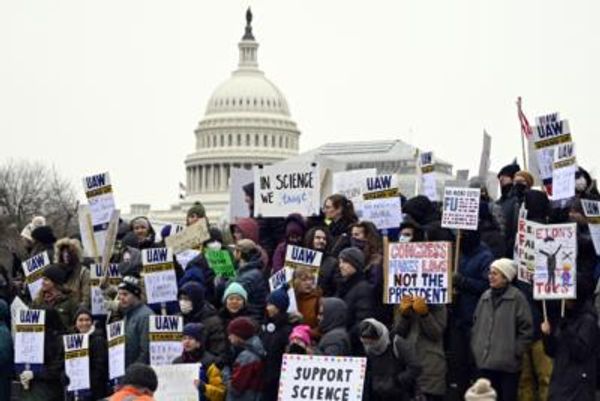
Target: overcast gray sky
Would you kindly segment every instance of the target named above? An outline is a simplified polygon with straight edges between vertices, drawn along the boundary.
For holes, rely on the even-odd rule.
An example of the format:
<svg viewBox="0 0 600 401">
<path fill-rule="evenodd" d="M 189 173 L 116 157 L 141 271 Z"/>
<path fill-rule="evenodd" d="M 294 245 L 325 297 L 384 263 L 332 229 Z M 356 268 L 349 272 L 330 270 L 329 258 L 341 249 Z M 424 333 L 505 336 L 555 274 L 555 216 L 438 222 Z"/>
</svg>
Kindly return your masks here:
<svg viewBox="0 0 600 401">
<path fill-rule="evenodd" d="M 277 84 L 288 99 L 292 115 L 301 130 L 301 152 L 331 141 L 401 139 L 432 151 L 458 168 L 477 169 L 484 127 L 493 137 L 492 168 L 497 169 L 520 154 L 519 127 L 514 100 L 520 95 L 531 123 L 537 115 L 556 111 L 569 120 L 581 165 L 595 171 L 598 158 L 598 105 L 600 58 L 599 2 L 554 0 L 352 1 L 282 0 L 278 1 L 118 0 L 40 0 L 34 1 L 0 0 L 0 162 L 17 157 L 51 162 L 81 190 L 82 175 L 110 170 L 119 207 L 127 210 L 130 203 L 145 202 L 163 208 L 177 201 L 177 182 L 185 182 L 184 157 L 195 149 L 193 132 L 214 89 L 227 78 L 237 63 L 237 44 L 243 33 L 245 7 L 253 6 L 255 36 L 260 43 L 259 64 L 269 78 Z"/>
</svg>

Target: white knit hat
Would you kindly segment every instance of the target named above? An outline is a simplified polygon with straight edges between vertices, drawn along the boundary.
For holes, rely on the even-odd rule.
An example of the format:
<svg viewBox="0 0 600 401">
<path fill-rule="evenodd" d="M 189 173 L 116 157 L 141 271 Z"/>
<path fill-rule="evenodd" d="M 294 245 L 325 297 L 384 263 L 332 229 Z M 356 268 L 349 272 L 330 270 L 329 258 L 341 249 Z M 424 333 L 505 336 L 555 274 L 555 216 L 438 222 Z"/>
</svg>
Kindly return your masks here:
<svg viewBox="0 0 600 401">
<path fill-rule="evenodd" d="M 495 390 L 491 386 L 490 380 L 484 378 L 480 378 L 469 388 L 465 394 L 465 401 L 496 401 L 497 397 Z"/>
<path fill-rule="evenodd" d="M 505 258 L 501 258 L 494 261 L 490 266 L 498 270 L 507 278 L 508 282 L 512 282 L 515 277 L 517 273 L 516 267 L 514 261 L 510 259 Z"/>
</svg>

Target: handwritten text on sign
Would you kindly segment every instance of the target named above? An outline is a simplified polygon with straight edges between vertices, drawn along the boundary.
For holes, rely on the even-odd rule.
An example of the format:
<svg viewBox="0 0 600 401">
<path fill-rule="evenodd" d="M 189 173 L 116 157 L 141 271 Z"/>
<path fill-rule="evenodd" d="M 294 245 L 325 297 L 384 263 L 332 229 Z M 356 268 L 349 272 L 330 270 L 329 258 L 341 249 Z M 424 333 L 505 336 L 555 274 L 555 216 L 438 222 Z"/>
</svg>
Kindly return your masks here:
<svg viewBox="0 0 600 401">
<path fill-rule="evenodd" d="M 454 188 L 450 187 L 444 189 L 444 196 L 442 220 L 442 227 L 452 229 L 477 230 L 478 226 L 479 206 L 481 189 L 465 188 Z"/>
<path fill-rule="evenodd" d="M 181 343 L 183 328 L 183 316 L 150 316 L 149 326 L 150 354 L 150 363 L 154 366 L 171 364 L 175 358 L 181 355 L 183 348 Z"/>
<path fill-rule="evenodd" d="M 38 296 L 42 283 L 42 275 L 46 267 L 51 263 L 47 252 L 42 252 L 24 261 L 22 265 L 31 298 L 34 299 Z"/>
<path fill-rule="evenodd" d="M 101 282 L 106 277 L 108 285 L 117 286 L 121 281 L 121 276 L 118 270 L 118 264 L 108 264 L 108 272 L 104 272 L 101 264 L 92 264 L 90 268 L 90 287 L 92 315 L 96 316 L 101 315 L 106 315 L 108 311 L 105 306 L 105 298 L 101 287 Z"/>
<path fill-rule="evenodd" d="M 44 336 L 45 314 L 45 310 L 36 310 L 20 309 L 17 315 L 15 342 L 15 364 L 44 364 Z"/>
<path fill-rule="evenodd" d="M 147 300 L 148 304 L 157 304 L 169 302 L 177 300 L 177 288 L 176 275 L 173 263 L 173 256 L 171 248 L 152 248 L 142 250 L 143 275 Z"/>
<path fill-rule="evenodd" d="M 107 326 L 108 353 L 109 355 L 109 379 L 112 380 L 121 377 L 125 374 L 125 328 L 124 321 L 118 321 L 108 325 Z"/>
<path fill-rule="evenodd" d="M 413 242 L 411 243 L 393 243 L 389 245 L 389 266 L 386 293 L 386 303 L 395 304 L 399 303 L 404 296 L 419 297 L 423 298 L 430 304 L 444 304 L 450 302 L 451 294 L 449 290 L 449 269 L 451 265 L 451 242 Z"/>
<path fill-rule="evenodd" d="M 79 333 L 63 336 L 64 349 L 65 353 L 65 372 L 69 380 L 68 391 L 72 392 L 90 389 L 90 372 L 89 349 L 89 335 Z"/>
</svg>

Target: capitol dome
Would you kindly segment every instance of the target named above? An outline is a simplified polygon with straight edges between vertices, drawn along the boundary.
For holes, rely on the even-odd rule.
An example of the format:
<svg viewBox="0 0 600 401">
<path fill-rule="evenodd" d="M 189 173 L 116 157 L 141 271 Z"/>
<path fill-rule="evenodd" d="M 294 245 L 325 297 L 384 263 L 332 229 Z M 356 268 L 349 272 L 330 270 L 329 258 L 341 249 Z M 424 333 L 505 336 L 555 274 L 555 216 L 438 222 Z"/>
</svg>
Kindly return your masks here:
<svg viewBox="0 0 600 401">
<path fill-rule="evenodd" d="M 185 203 L 200 201 L 205 205 L 209 216 L 220 216 L 229 201 L 228 191 L 232 167 L 250 169 L 256 165 L 266 165 L 281 161 L 298 154 L 300 132 L 291 117 L 286 98 L 276 85 L 266 78 L 264 72 L 259 69 L 257 55 L 259 45 L 252 32 L 252 13 L 247 9 L 245 33 L 239 44 L 239 60 L 238 67 L 227 80 L 217 87 L 207 103 L 204 117 L 199 123 L 195 131 L 196 143 L 195 152 L 186 157 L 187 194 Z"/>
</svg>

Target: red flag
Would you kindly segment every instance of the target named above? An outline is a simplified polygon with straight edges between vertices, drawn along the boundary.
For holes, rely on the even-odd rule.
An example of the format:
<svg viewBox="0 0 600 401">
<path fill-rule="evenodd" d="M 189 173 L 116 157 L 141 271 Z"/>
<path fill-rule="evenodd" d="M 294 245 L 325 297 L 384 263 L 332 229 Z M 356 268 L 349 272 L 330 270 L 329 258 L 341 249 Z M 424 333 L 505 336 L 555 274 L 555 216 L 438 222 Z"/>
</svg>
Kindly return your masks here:
<svg viewBox="0 0 600 401">
<path fill-rule="evenodd" d="M 533 132 L 531 127 L 522 109 L 522 101 L 521 97 L 518 97 L 517 103 L 518 109 L 518 117 L 520 122 L 522 135 L 523 134 L 529 139 L 531 139 L 533 135 Z"/>
</svg>

